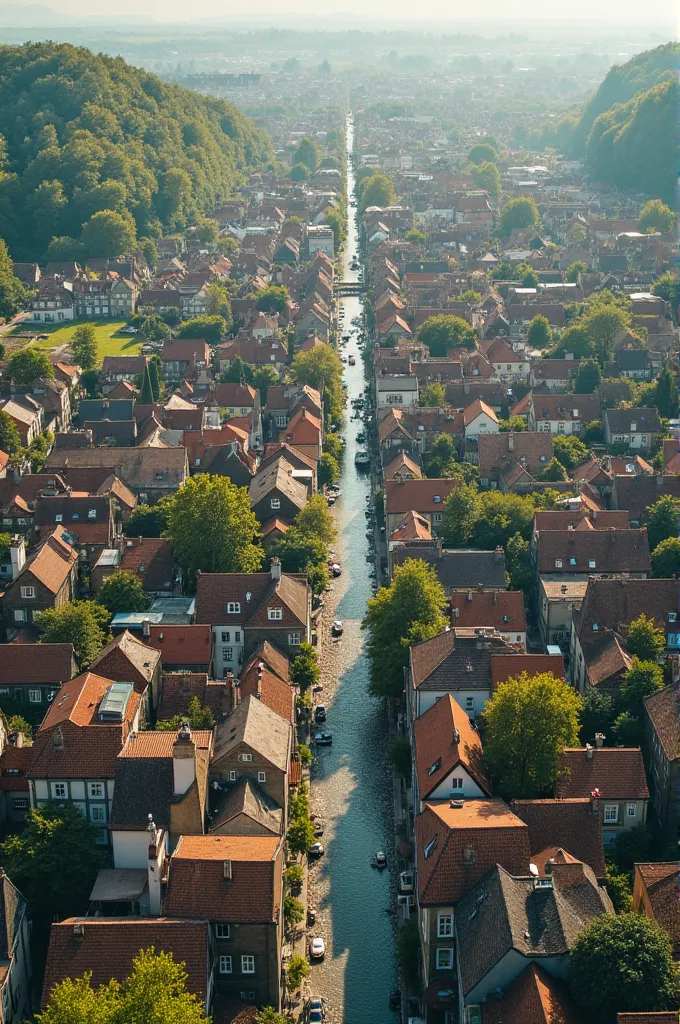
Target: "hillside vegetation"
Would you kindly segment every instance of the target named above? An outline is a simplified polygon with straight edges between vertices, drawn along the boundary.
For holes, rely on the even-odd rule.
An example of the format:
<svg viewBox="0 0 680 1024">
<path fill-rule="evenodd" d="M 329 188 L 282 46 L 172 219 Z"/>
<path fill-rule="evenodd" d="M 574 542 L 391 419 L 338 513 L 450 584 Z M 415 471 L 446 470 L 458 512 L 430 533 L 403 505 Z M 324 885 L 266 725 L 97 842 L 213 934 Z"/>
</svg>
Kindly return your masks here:
<svg viewBox="0 0 680 1024">
<path fill-rule="evenodd" d="M 613 66 L 608 73 L 592 98 L 586 106 L 572 136 L 572 144 L 575 155 L 584 155 L 586 148 L 587 139 L 596 119 L 618 104 L 626 104 L 637 95 L 646 92 L 659 83 L 675 77 L 678 58 L 680 49 L 677 43 L 668 43 L 654 49 L 638 54 L 625 64 Z"/>
<path fill-rule="evenodd" d="M 42 258 L 53 236 L 80 237 L 82 227 L 96 211 L 111 210 L 122 216 L 139 237 L 181 230 L 230 194 L 246 172 L 273 159 L 269 139 L 229 102 L 199 95 L 126 64 L 122 59 L 92 53 L 86 49 L 47 42 L 16 47 L 0 46 L 0 137 L 0 237 L 5 239 L 14 258 Z"/>
</svg>

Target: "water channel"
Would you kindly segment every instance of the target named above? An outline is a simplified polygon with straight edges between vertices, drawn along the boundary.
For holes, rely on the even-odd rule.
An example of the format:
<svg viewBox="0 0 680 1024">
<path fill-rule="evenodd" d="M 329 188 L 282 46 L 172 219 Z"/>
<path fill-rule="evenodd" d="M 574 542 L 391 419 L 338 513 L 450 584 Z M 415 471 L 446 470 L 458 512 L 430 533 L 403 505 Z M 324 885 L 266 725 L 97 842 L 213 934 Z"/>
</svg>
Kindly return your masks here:
<svg viewBox="0 0 680 1024">
<path fill-rule="evenodd" d="M 326 615 L 321 651 L 322 698 L 328 707 L 328 720 L 324 728 L 333 733 L 333 746 L 318 750 L 312 770 L 312 807 L 325 823 L 325 856 L 310 868 L 309 903 L 317 907 L 318 919 L 312 934 L 322 936 L 326 944 L 325 961 L 310 968 L 309 991 L 325 997 L 329 1024 L 394 1024 L 398 1017 L 388 1009 L 389 994 L 395 983 L 393 917 L 386 912 L 396 905 L 392 871 L 379 872 L 370 866 L 376 850 L 385 850 L 390 858 L 394 849 L 391 773 L 387 761 L 387 728 L 383 705 L 368 694 L 368 668 L 360 626 L 372 588 L 366 555 L 374 546 L 367 536 L 366 505 L 371 490 L 369 473 L 355 468 L 354 458 L 363 421 L 351 418 L 351 399 L 362 393 L 366 384 L 363 362 L 351 321 L 362 314 L 361 298 L 343 298 L 345 332 L 353 335 L 342 352 L 357 359 L 354 366 L 345 365 L 345 380 L 348 390 L 347 419 L 343 431 L 347 444 L 341 483 L 342 494 L 336 505 L 338 533 L 337 552 L 343 571 L 330 596 L 331 614 Z M 342 273 L 345 282 L 358 278 L 349 266 L 360 245 L 353 211 L 351 207 Z M 348 197 L 354 193 L 354 176 L 351 164 L 354 129 L 350 121 L 347 128 Z M 334 617 L 342 620 L 345 630 L 339 642 L 331 644 L 329 630 Z"/>
</svg>

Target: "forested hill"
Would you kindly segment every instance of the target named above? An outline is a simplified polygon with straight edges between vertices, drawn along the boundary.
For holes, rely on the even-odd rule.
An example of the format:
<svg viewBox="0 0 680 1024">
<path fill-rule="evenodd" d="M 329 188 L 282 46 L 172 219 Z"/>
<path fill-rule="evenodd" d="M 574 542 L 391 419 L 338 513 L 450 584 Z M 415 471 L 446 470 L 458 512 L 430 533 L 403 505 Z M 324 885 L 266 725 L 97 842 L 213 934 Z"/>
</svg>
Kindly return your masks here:
<svg viewBox="0 0 680 1024">
<path fill-rule="evenodd" d="M 219 99 L 201 96 L 115 59 L 80 48 L 47 42 L 0 49 L 0 157 L 4 171 L 0 183 L 0 237 L 5 239 L 14 258 L 42 258 L 53 235 L 79 239 L 82 226 L 98 210 L 116 210 L 140 236 L 183 229 L 200 212 L 206 212 L 232 192 L 245 172 L 266 164 L 273 158 L 269 138 L 231 104 Z"/>
<path fill-rule="evenodd" d="M 625 64 L 612 67 L 596 92 L 585 108 L 581 118 L 572 135 L 572 144 L 575 155 L 584 155 L 587 138 L 597 117 L 617 104 L 626 104 L 638 94 L 645 92 L 659 83 L 668 79 L 675 78 L 680 49 L 677 43 L 671 42 L 652 50 L 638 54 Z"/>
</svg>

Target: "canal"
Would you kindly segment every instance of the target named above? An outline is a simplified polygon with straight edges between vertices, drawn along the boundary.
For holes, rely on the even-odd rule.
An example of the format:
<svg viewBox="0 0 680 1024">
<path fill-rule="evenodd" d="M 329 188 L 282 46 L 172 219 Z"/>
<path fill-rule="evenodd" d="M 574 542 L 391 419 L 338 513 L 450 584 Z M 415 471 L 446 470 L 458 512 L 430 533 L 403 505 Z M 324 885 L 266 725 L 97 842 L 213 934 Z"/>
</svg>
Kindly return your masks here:
<svg viewBox="0 0 680 1024">
<path fill-rule="evenodd" d="M 344 571 L 331 592 L 321 649 L 322 699 L 329 709 L 325 728 L 333 734 L 333 746 L 318 750 L 312 767 L 312 810 L 323 819 L 326 853 L 310 870 L 309 903 L 318 909 L 317 925 L 310 932 L 325 938 L 326 960 L 310 967 L 308 990 L 327 999 L 327 1020 L 334 1024 L 394 1024 L 398 1016 L 389 1010 L 389 993 L 396 983 L 392 908 L 396 904 L 392 871 L 379 872 L 370 865 L 376 850 L 387 851 L 391 869 L 394 849 L 392 779 L 387 757 L 387 726 L 383 704 L 368 694 L 368 667 L 360 625 L 373 590 L 367 554 L 376 547 L 367 536 L 368 524 L 365 513 L 371 489 L 369 473 L 355 468 L 355 451 L 365 446 L 356 439 L 363 426 L 362 420 L 352 419 L 351 399 L 361 394 L 365 386 L 364 367 L 352 321 L 363 313 L 361 298 L 343 298 L 345 332 L 353 335 L 342 351 L 356 360 L 355 365 L 345 364 L 348 404 L 344 433 L 347 443 L 341 483 L 342 493 L 336 504 L 338 534 L 337 553 Z M 351 207 L 342 275 L 344 280 L 356 280 L 357 274 L 349 268 L 354 253 L 360 253 L 355 212 Z M 348 197 L 355 191 L 352 164 L 353 126 L 347 123 Z M 339 642 L 331 644 L 329 630 L 334 617 L 343 620 L 344 632 Z"/>
</svg>

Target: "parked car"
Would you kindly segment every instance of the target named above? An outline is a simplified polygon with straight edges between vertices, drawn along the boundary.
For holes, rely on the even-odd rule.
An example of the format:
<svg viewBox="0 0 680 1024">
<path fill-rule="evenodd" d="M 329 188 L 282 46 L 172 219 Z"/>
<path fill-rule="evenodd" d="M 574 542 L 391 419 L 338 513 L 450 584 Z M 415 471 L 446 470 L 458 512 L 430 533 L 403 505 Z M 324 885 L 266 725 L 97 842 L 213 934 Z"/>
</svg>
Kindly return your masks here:
<svg viewBox="0 0 680 1024">
<path fill-rule="evenodd" d="M 342 575 L 342 570 L 341 566 L 337 563 L 332 563 L 330 568 L 332 576 L 337 578 Z"/>
<path fill-rule="evenodd" d="M 308 1024 L 321 1024 L 325 1019 L 325 1002 L 321 997 L 313 996 L 308 1001 L 306 1009 L 307 1011 L 307 1020 Z"/>
<path fill-rule="evenodd" d="M 332 745 L 332 734 L 323 732 L 315 733 L 315 742 L 317 746 L 328 746 Z"/>
<path fill-rule="evenodd" d="M 310 958 L 314 960 L 319 960 L 324 958 L 325 954 L 325 943 L 322 937 L 313 937 L 310 942 Z"/>
<path fill-rule="evenodd" d="M 309 857 L 319 857 L 323 856 L 325 852 L 325 848 L 321 842 L 314 842 L 310 847 L 308 853 Z"/>
<path fill-rule="evenodd" d="M 314 719 L 316 723 L 321 723 L 326 721 L 327 715 L 325 705 L 319 703 L 314 710 Z"/>
<path fill-rule="evenodd" d="M 341 636 L 343 633 L 343 624 L 341 620 L 335 620 L 332 625 L 331 632 L 332 636 L 337 637 Z"/>
</svg>

